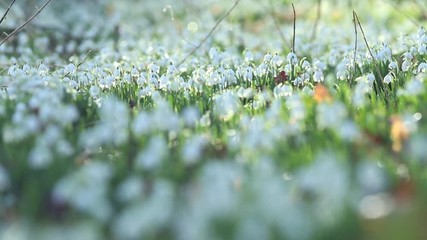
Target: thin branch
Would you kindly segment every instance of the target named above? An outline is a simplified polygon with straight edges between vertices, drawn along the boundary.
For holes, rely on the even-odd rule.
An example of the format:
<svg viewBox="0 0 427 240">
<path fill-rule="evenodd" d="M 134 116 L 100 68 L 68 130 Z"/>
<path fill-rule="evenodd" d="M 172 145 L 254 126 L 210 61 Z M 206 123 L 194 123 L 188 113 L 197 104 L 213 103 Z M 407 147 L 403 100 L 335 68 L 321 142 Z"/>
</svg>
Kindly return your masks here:
<svg viewBox="0 0 427 240">
<path fill-rule="evenodd" d="M 354 65 L 353 70 L 354 70 L 353 74 L 353 78 L 355 78 L 356 74 L 356 59 L 357 47 L 358 37 L 357 32 L 357 28 L 355 12 L 353 10 L 353 20 L 354 28 L 355 38 L 354 53 L 354 57 L 353 62 L 354 60 Z"/>
<path fill-rule="evenodd" d="M 322 0 L 318 0 L 317 7 L 316 17 L 315 22 L 313 28 L 312 34 L 311 36 L 311 40 L 314 40 L 316 37 L 318 25 L 319 22 L 321 17 L 321 6 Z"/>
<path fill-rule="evenodd" d="M 6 11 L 0 20 L 0 24 L 5 20 L 8 13 L 15 2 L 17 0 L 13 0 L 10 4 Z"/>
<path fill-rule="evenodd" d="M 369 53 L 373 61 L 377 71 L 380 78 L 383 79 L 383 78 L 379 69 L 375 58 L 367 41 L 364 31 L 360 22 L 358 16 L 354 10 L 353 13 L 353 14 L 357 23 L 358 24 L 361 31 L 362 35 L 363 38 Z"/>
<path fill-rule="evenodd" d="M 293 14 L 293 30 L 292 47 L 291 51 L 294 55 L 295 53 L 295 44 L 296 26 L 296 13 L 295 8 L 293 3 L 292 2 Z M 292 62 L 291 64 L 291 79 L 294 80 L 295 78 L 295 66 Z"/>
<path fill-rule="evenodd" d="M 296 28 L 296 13 L 295 8 L 293 3 L 292 2 L 293 14 L 293 33 L 292 48 L 292 52 L 295 53 L 295 34 L 296 30 L 295 32 Z"/>
<path fill-rule="evenodd" d="M 225 14 L 220 18 L 209 32 L 192 51 L 183 58 L 177 65 L 178 68 L 181 64 L 182 64 L 192 55 L 206 42 L 216 29 L 219 25 L 226 17 L 230 15 L 230 14 L 238 4 L 240 1 L 241 0 L 236 0 L 232 7 L 228 10 L 226 14 Z"/>
<path fill-rule="evenodd" d="M 18 27 L 4 38 L 0 43 L 0 47 L 1 46 L 8 40 L 13 36 L 15 35 L 23 29 L 36 17 L 40 14 L 43 10 L 51 1 L 52 0 L 47 0 L 42 6 L 42 7 L 37 10 L 31 17 L 20 26 Z"/>
</svg>

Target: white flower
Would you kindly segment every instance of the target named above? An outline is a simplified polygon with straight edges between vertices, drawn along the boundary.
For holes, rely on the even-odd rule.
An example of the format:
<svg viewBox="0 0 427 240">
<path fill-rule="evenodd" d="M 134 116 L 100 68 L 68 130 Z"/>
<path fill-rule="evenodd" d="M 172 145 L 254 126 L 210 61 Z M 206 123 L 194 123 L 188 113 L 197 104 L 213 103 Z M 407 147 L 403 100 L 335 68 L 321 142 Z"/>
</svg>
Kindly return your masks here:
<svg viewBox="0 0 427 240">
<path fill-rule="evenodd" d="M 296 54 L 292 52 L 290 52 L 287 56 L 287 60 L 289 64 L 293 65 L 297 65 L 298 63 L 298 58 Z"/>
<path fill-rule="evenodd" d="M 226 121 L 230 119 L 239 111 L 240 103 L 237 97 L 233 92 L 228 90 L 228 91 L 214 97 L 214 113 L 220 118 Z"/>
<path fill-rule="evenodd" d="M 38 140 L 35 145 L 30 152 L 28 159 L 29 163 L 30 166 L 34 169 L 42 169 L 48 167 L 53 160 L 53 156 L 51 150 L 47 144 L 39 138 L 36 140 Z"/>
<path fill-rule="evenodd" d="M 144 151 L 140 152 L 137 157 L 136 160 L 136 166 L 139 168 L 151 170 L 156 168 L 159 167 L 167 155 L 168 151 L 168 147 L 166 142 L 162 137 L 156 136 L 151 138 L 149 142 Z"/>
<path fill-rule="evenodd" d="M 132 127 L 133 133 L 137 136 L 143 134 L 145 134 L 149 132 L 151 128 L 151 119 L 149 114 L 145 112 L 141 111 L 138 115 L 133 121 Z"/>
<path fill-rule="evenodd" d="M 76 70 L 76 68 L 74 64 L 72 63 L 71 63 L 67 65 L 64 70 L 64 74 L 74 74 Z"/>
<path fill-rule="evenodd" d="M 172 186 L 168 182 L 156 181 L 153 187 L 152 194 L 144 201 L 137 202 L 129 205 L 122 211 L 118 215 L 114 220 L 113 231 L 116 239 L 144 239 L 149 238 L 152 234 L 160 231 L 166 227 L 170 222 L 173 213 L 174 199 L 174 194 Z"/>
<path fill-rule="evenodd" d="M 398 95 L 415 96 L 419 95 L 425 92 L 423 82 L 415 78 L 414 78 L 405 83 L 405 88 L 403 89 L 399 89 L 398 91 Z"/>
<path fill-rule="evenodd" d="M 383 169 L 378 166 L 374 161 L 363 161 L 358 164 L 356 173 L 356 177 L 359 184 L 364 195 L 376 194 L 381 192 L 385 190 L 387 186 L 387 182 L 386 175 Z"/>
<path fill-rule="evenodd" d="M 148 68 L 149 72 L 157 74 L 159 74 L 160 68 L 159 66 L 154 63 L 150 63 L 148 66 Z"/>
<path fill-rule="evenodd" d="M 195 107 L 187 107 L 183 110 L 182 114 L 182 118 L 181 118 L 184 122 L 186 126 L 194 126 L 197 122 L 199 120 L 200 116 L 199 110 Z"/>
<path fill-rule="evenodd" d="M 343 121 L 347 115 L 347 111 L 345 106 L 343 103 L 339 102 L 335 102 L 331 103 L 320 103 L 317 107 L 316 118 L 318 127 L 321 129 L 330 128 L 336 129 L 341 126 L 341 125 Z"/>
<path fill-rule="evenodd" d="M 103 221 L 107 221 L 112 213 L 112 208 L 108 201 L 108 189 L 109 181 L 112 177 L 113 171 L 108 163 L 102 162 L 89 162 L 77 171 L 72 173 L 71 174 L 60 179 L 55 185 L 53 192 L 53 200 L 56 201 L 69 203 L 72 206 L 78 210 L 89 214 L 98 220 Z"/>
<path fill-rule="evenodd" d="M 272 56 L 270 53 L 268 53 L 264 56 L 263 61 L 264 62 L 269 62 L 271 60 Z"/>
<path fill-rule="evenodd" d="M 296 181 L 299 187 L 300 191 L 315 197 L 312 204 L 314 216 L 324 224 L 331 225 L 339 221 L 343 210 L 345 210 L 347 194 L 350 185 L 348 173 L 344 165 L 343 167 L 336 159 L 334 155 L 327 153 L 321 153 L 316 159 L 312 165 L 302 169 L 296 176 Z"/>
<path fill-rule="evenodd" d="M 277 66 L 275 67 L 278 67 L 282 65 L 283 63 L 283 59 L 277 54 L 276 53 L 272 59 L 271 58 L 271 63 L 275 65 Z"/>
<path fill-rule="evenodd" d="M 391 61 L 388 66 L 388 67 L 390 70 L 395 69 L 399 68 L 398 67 L 398 65 L 396 61 Z"/>
<path fill-rule="evenodd" d="M 244 73 L 243 78 L 244 80 L 248 81 L 252 81 L 253 77 L 253 71 L 252 67 L 248 66 L 247 66 Z"/>
<path fill-rule="evenodd" d="M 406 72 L 407 71 L 408 71 L 412 64 L 411 60 L 407 59 L 405 60 L 404 60 L 401 67 L 402 71 Z"/>
<path fill-rule="evenodd" d="M 274 97 L 277 98 L 284 97 L 288 97 L 292 95 L 293 91 L 293 87 L 290 85 L 285 85 L 281 84 L 276 86 L 275 87 L 273 91 Z"/>
<path fill-rule="evenodd" d="M 392 72 L 390 72 L 384 77 L 383 81 L 384 83 L 389 84 L 393 81 L 394 77 Z"/>
<path fill-rule="evenodd" d="M 418 53 L 421 55 L 423 55 L 427 54 L 427 44 L 422 44 L 418 49 Z"/>
<path fill-rule="evenodd" d="M 423 63 L 420 63 L 417 69 L 417 73 L 426 73 L 427 71 L 427 63 L 425 62 L 421 62 Z"/>
<path fill-rule="evenodd" d="M 304 104 L 301 98 L 298 94 L 293 94 L 287 99 L 286 104 L 286 105 L 290 111 L 290 120 L 292 121 L 299 122 L 303 120 L 304 120 L 306 113 L 306 109 Z"/>
<path fill-rule="evenodd" d="M 184 145 L 181 151 L 181 156 L 183 160 L 183 162 L 190 165 L 196 163 L 201 157 L 203 153 L 204 148 L 208 141 L 206 137 L 202 135 L 193 135 L 185 141 Z"/>
<path fill-rule="evenodd" d="M 314 82 L 323 82 L 324 80 L 323 72 L 321 70 L 317 70 L 313 75 L 313 78 Z"/>
<path fill-rule="evenodd" d="M 143 181 L 140 177 L 133 175 L 128 177 L 122 182 L 121 182 L 117 189 L 116 194 L 116 198 L 122 202 L 129 202 L 134 200 L 139 199 L 142 197 L 144 188 Z"/>
</svg>

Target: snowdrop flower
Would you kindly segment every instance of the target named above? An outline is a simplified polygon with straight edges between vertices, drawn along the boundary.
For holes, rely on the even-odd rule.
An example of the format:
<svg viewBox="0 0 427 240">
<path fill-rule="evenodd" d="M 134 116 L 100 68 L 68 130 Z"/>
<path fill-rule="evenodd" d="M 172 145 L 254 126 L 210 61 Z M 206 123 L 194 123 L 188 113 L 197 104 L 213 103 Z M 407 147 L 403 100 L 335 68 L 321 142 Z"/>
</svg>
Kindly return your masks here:
<svg viewBox="0 0 427 240">
<path fill-rule="evenodd" d="M 252 81 L 253 77 L 253 71 L 252 67 L 248 66 L 247 66 L 244 71 L 245 71 L 243 77 L 244 80 L 248 81 Z"/>
<path fill-rule="evenodd" d="M 95 99 L 99 98 L 99 96 L 101 92 L 101 90 L 96 85 L 92 85 L 91 87 L 90 85 L 89 92 L 90 96 Z"/>
<path fill-rule="evenodd" d="M 293 89 L 291 85 L 285 85 L 281 84 L 283 85 L 278 85 L 274 87 L 273 93 L 275 98 L 288 97 L 292 95 L 293 91 Z"/>
<path fill-rule="evenodd" d="M 394 77 L 392 72 L 390 72 L 384 77 L 383 81 L 384 83 L 389 84 L 394 80 Z"/>
<path fill-rule="evenodd" d="M 264 56 L 263 61 L 264 62 L 268 62 L 272 59 L 272 55 L 269 53 L 268 53 Z"/>
<path fill-rule="evenodd" d="M 104 144 L 120 145 L 125 143 L 128 139 L 128 133 L 129 115 L 128 106 L 124 103 L 118 100 L 113 97 L 109 97 L 102 101 L 100 111 L 100 122 L 94 127 L 89 129 L 82 133 L 79 139 L 80 144 L 84 147 L 93 148 L 102 146 Z"/>
<path fill-rule="evenodd" d="M 373 84 L 375 80 L 375 75 L 372 73 L 370 73 L 366 75 L 366 79 L 369 85 L 373 85 Z"/>
<path fill-rule="evenodd" d="M 314 82 L 323 82 L 324 80 L 323 72 L 321 70 L 317 70 L 313 75 L 313 78 Z"/>
<path fill-rule="evenodd" d="M 391 61 L 388 66 L 388 67 L 390 70 L 395 69 L 399 68 L 398 67 L 398 65 L 396 61 Z"/>
<path fill-rule="evenodd" d="M 392 56 L 392 52 L 390 46 L 383 43 L 381 48 L 378 52 L 376 56 L 377 60 L 384 62 L 388 61 L 386 60 L 391 60 Z"/>
<path fill-rule="evenodd" d="M 167 155 L 167 151 L 168 147 L 166 142 L 163 138 L 159 136 L 156 136 L 151 138 L 147 146 L 144 151 L 140 152 L 136 158 L 136 165 L 138 168 L 152 170 L 160 166 L 162 162 L 165 158 Z"/>
<path fill-rule="evenodd" d="M 412 79 L 406 82 L 405 87 L 404 89 L 399 89 L 398 91 L 398 95 L 415 96 L 419 95 L 425 92 L 423 83 L 419 80 L 415 78 L 412 78 Z"/>
<path fill-rule="evenodd" d="M 56 201 L 69 203 L 72 206 L 78 210 L 89 214 L 99 221 L 107 221 L 112 213 L 112 208 L 108 200 L 108 185 L 113 173 L 113 171 L 109 165 L 109 164 L 102 162 L 89 162 L 77 171 L 72 173 L 71 174 L 60 179 L 55 185 L 53 191 L 53 200 Z"/>
<path fill-rule="evenodd" d="M 108 76 L 101 78 L 99 82 L 99 86 L 103 89 L 108 89 L 114 86 L 115 86 L 115 78 L 112 76 Z"/>
<path fill-rule="evenodd" d="M 145 239 L 167 227 L 173 214 L 174 196 L 173 187 L 168 182 L 162 181 L 156 181 L 153 185 L 152 194 L 144 201 L 137 202 L 129 205 L 122 211 L 118 215 L 115 219 L 113 225 L 113 232 L 117 240 L 118 239 Z"/>
<path fill-rule="evenodd" d="M 208 142 L 207 138 L 205 136 L 201 135 L 193 135 L 185 141 L 184 145 L 181 150 L 181 156 L 185 164 L 190 165 L 196 163 L 202 156 L 204 148 Z"/>
<path fill-rule="evenodd" d="M 417 69 L 417 73 L 426 73 L 427 71 L 427 63 L 425 62 L 421 62 L 418 67 Z"/>
<path fill-rule="evenodd" d="M 271 63 L 275 65 L 277 67 L 281 66 L 283 63 L 283 59 L 276 53 L 271 60 Z"/>
<path fill-rule="evenodd" d="M 116 197 L 119 201 L 124 202 L 130 202 L 134 200 L 141 199 L 142 195 L 143 197 L 143 192 L 144 188 L 143 181 L 140 177 L 133 175 L 128 177 L 122 182 L 121 182 L 116 191 Z"/>
<path fill-rule="evenodd" d="M 223 78 L 222 82 L 226 83 L 228 85 L 232 84 L 236 84 L 237 83 L 237 79 L 235 73 L 232 69 L 226 69 L 223 74 Z"/>
<path fill-rule="evenodd" d="M 245 50 L 244 57 L 245 61 L 248 62 L 252 62 L 254 60 L 254 56 L 253 52 L 247 50 L 246 52 Z"/>
<path fill-rule="evenodd" d="M 76 68 L 74 64 L 72 63 L 71 63 L 67 65 L 64 70 L 64 74 L 74 74 L 76 70 Z"/>
<path fill-rule="evenodd" d="M 185 125 L 189 127 L 194 126 L 197 122 L 199 120 L 200 116 L 199 110 L 195 107 L 186 107 L 182 112 L 182 116 L 181 118 L 184 122 Z"/>
<path fill-rule="evenodd" d="M 252 88 L 246 88 L 240 87 L 237 91 L 237 96 L 238 94 L 239 98 L 244 98 L 248 99 L 253 97 L 254 96 L 254 92 Z"/>
<path fill-rule="evenodd" d="M 316 157 L 316 159 L 313 164 L 297 173 L 296 180 L 300 190 L 304 194 L 308 194 L 314 196 L 313 203 L 315 217 L 319 219 L 324 224 L 331 225 L 335 223 L 340 219 L 342 211 L 343 211 L 346 205 L 347 191 L 349 188 L 349 177 L 346 168 L 339 163 L 336 159 L 335 156 L 329 153 L 322 153 Z"/>
<path fill-rule="evenodd" d="M 306 72 L 310 72 L 311 70 L 311 66 L 310 62 L 309 62 L 306 60 L 304 60 L 301 65 L 302 69 L 304 69 Z"/>
<path fill-rule="evenodd" d="M 8 71 L 8 75 L 12 76 L 13 77 L 17 75 L 18 75 L 19 71 L 19 68 L 15 62 L 11 67 L 9 67 Z"/>
<path fill-rule="evenodd" d="M 239 110 L 240 103 L 237 97 L 232 91 L 228 90 L 227 91 L 221 94 L 214 97 L 214 113 L 221 119 L 227 121 L 233 117 Z"/>
<path fill-rule="evenodd" d="M 149 72 L 157 74 L 159 74 L 160 68 L 159 66 L 154 63 L 150 63 L 147 67 Z"/>
<path fill-rule="evenodd" d="M 412 64 L 411 60 L 407 59 L 405 60 L 404 60 L 401 67 L 402 71 L 406 72 L 407 71 L 408 71 Z"/>
<path fill-rule="evenodd" d="M 287 99 L 286 104 L 286 105 L 290 111 L 290 120 L 292 121 L 299 122 L 303 120 L 304 120 L 306 113 L 306 109 L 304 104 L 301 98 L 298 94 L 293 94 Z"/>
<path fill-rule="evenodd" d="M 356 177 L 359 184 L 361 188 L 363 195 L 368 195 L 380 193 L 384 191 L 388 185 L 387 181 L 386 174 L 383 169 L 378 166 L 374 161 L 363 161 L 358 164 L 356 173 Z"/>
<path fill-rule="evenodd" d="M 269 65 L 264 62 L 262 62 L 258 67 L 256 72 L 258 76 L 262 76 L 267 74 L 268 66 Z"/>
<path fill-rule="evenodd" d="M 337 129 L 341 124 L 347 115 L 347 113 L 346 108 L 344 104 L 340 102 L 334 102 L 330 104 L 328 103 L 320 103 L 317 107 L 317 112 L 316 118 L 318 126 L 321 129 L 330 128 Z"/>
<path fill-rule="evenodd" d="M 418 53 L 421 55 L 423 55 L 427 54 L 427 44 L 422 44 L 418 49 Z"/>
<path fill-rule="evenodd" d="M 287 60 L 289 64 L 293 65 L 297 65 L 298 63 L 298 58 L 296 54 L 292 52 L 290 52 L 287 56 Z"/>
<path fill-rule="evenodd" d="M 341 125 L 338 130 L 339 133 L 342 139 L 343 139 L 350 142 L 360 140 L 362 136 L 359 128 L 353 121 L 349 120 L 345 120 Z"/>
<path fill-rule="evenodd" d="M 148 133 L 151 129 L 152 126 L 151 121 L 150 115 L 147 112 L 141 111 L 134 120 L 132 126 L 133 133 L 137 136 Z"/>
</svg>

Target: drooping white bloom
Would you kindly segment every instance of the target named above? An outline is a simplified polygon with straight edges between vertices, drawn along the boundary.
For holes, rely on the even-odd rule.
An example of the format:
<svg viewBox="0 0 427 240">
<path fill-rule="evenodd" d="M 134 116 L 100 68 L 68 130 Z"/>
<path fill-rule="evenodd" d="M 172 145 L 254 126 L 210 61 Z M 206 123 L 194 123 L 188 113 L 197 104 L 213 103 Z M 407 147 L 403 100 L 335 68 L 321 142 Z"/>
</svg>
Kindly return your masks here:
<svg viewBox="0 0 427 240">
<path fill-rule="evenodd" d="M 287 60 L 289 64 L 293 65 L 297 65 L 298 63 L 298 58 L 296 54 L 292 52 L 290 52 L 287 56 Z"/>
<path fill-rule="evenodd" d="M 70 203 L 76 210 L 87 213 L 100 221 L 107 221 L 112 213 L 112 209 L 108 199 L 108 190 L 109 180 L 111 179 L 113 172 L 112 168 L 106 162 L 90 162 L 79 169 L 79 170 L 68 175 L 59 180 L 56 184 L 53 191 L 53 200 L 56 201 Z"/>
<path fill-rule="evenodd" d="M 185 141 L 184 145 L 182 148 L 181 152 L 181 156 L 183 160 L 183 162 L 190 165 L 195 163 L 199 160 L 203 153 L 204 148 L 208 141 L 206 137 L 202 135 L 193 135 Z"/>
<path fill-rule="evenodd" d="M 116 191 L 116 198 L 122 202 L 129 202 L 137 199 L 142 197 L 144 188 L 143 183 L 143 179 L 135 175 L 134 175 L 127 177 L 118 187 Z"/>
<path fill-rule="evenodd" d="M 316 116 L 317 126 L 321 129 L 329 128 L 336 129 L 341 125 L 347 115 L 347 111 L 345 106 L 343 103 L 339 102 L 335 102 L 331 103 L 320 103 L 317 107 Z"/>
<path fill-rule="evenodd" d="M 151 138 L 147 146 L 144 150 L 139 153 L 136 159 L 136 166 L 139 168 L 151 170 L 156 168 L 160 166 L 163 160 L 164 160 L 168 153 L 168 148 L 167 143 L 163 138 L 159 136 L 156 136 Z"/>
<path fill-rule="evenodd" d="M 409 70 L 412 64 L 411 60 L 407 59 L 405 60 L 404 60 L 401 67 L 402 71 L 406 72 L 407 71 Z"/>
<path fill-rule="evenodd" d="M 240 107 L 240 103 L 237 97 L 232 91 L 228 90 L 221 94 L 214 97 L 214 112 L 219 118 L 224 120 L 226 121 L 230 119 L 238 112 Z"/>
<path fill-rule="evenodd" d="M 317 70 L 313 75 L 313 78 L 314 82 L 323 82 L 324 80 L 323 72 L 321 70 Z"/>
<path fill-rule="evenodd" d="M 392 72 L 390 72 L 384 77 L 383 81 L 384 83 L 389 84 L 394 80 L 394 77 Z"/>
</svg>

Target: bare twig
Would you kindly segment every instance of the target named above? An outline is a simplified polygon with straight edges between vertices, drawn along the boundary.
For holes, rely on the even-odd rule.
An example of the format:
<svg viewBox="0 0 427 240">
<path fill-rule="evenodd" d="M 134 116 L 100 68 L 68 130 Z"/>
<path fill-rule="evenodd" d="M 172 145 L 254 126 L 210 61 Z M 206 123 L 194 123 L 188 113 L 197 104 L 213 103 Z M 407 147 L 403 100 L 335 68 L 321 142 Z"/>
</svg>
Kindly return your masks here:
<svg viewBox="0 0 427 240">
<path fill-rule="evenodd" d="M 15 2 L 17 0 L 13 0 L 10 4 L 6 11 L 0 20 L 0 24 L 5 20 L 8 13 Z"/>
<path fill-rule="evenodd" d="M 358 37 L 357 32 L 357 28 L 355 12 L 353 10 L 353 19 L 354 29 L 355 37 L 354 54 L 354 60 L 353 58 L 354 63 L 353 70 L 354 70 L 353 74 L 353 78 L 355 78 L 356 74 L 356 59 L 357 47 Z"/>
<path fill-rule="evenodd" d="M 42 6 L 41 8 L 40 8 L 29 18 L 23 24 L 18 27 L 4 38 L 0 43 L 0 47 L 1 46 L 8 40 L 13 36 L 15 35 L 23 29 L 36 17 L 40 14 L 43 10 L 51 1 L 52 0 L 47 0 Z"/>
<path fill-rule="evenodd" d="M 316 37 L 318 24 L 320 20 L 321 16 L 321 6 L 322 0 L 318 0 L 317 6 L 317 10 L 315 22 L 313 28 L 313 30 L 311 36 L 311 40 L 314 40 Z"/>
<path fill-rule="evenodd" d="M 293 3 L 292 2 L 293 14 L 293 33 L 292 48 L 292 52 L 295 53 L 295 34 L 296 30 L 295 32 L 296 28 L 296 13 L 295 8 Z"/>
<path fill-rule="evenodd" d="M 232 7 L 220 18 L 209 32 L 190 53 L 189 53 L 177 64 L 177 68 L 178 67 L 182 64 L 192 55 L 206 42 L 216 29 L 219 25 L 226 17 L 230 15 L 230 14 L 238 4 L 240 1 L 241 0 L 236 0 Z"/>
<path fill-rule="evenodd" d="M 296 26 L 296 13 L 295 8 L 293 3 L 292 2 L 293 14 L 293 30 L 292 47 L 291 51 L 293 54 L 297 54 L 295 52 L 295 44 Z M 292 62 L 291 64 L 291 79 L 294 80 L 295 78 L 295 66 Z"/>
<path fill-rule="evenodd" d="M 362 36 L 363 38 L 369 53 L 373 61 L 377 71 L 378 75 L 382 80 L 383 78 L 379 69 L 375 58 L 367 41 L 364 31 L 360 22 L 358 16 L 355 11 L 353 11 L 353 15 L 355 19 L 356 20 L 360 30 L 361 30 Z"/>
</svg>

